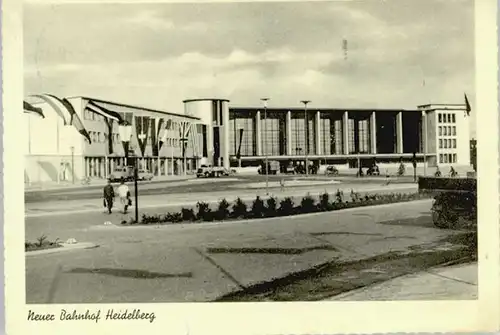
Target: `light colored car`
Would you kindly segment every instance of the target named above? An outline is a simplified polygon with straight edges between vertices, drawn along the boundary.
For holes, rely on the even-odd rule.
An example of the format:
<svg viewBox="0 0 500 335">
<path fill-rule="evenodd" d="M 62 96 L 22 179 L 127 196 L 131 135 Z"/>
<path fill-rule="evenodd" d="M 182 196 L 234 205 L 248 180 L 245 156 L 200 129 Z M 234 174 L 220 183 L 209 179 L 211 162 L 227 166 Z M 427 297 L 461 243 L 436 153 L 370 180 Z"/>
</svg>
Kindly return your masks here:
<svg viewBox="0 0 500 335">
<path fill-rule="evenodd" d="M 138 172 L 138 180 L 149 181 L 151 181 L 153 178 L 154 177 L 153 174 L 146 170 L 142 169 L 141 168 Z"/>
</svg>

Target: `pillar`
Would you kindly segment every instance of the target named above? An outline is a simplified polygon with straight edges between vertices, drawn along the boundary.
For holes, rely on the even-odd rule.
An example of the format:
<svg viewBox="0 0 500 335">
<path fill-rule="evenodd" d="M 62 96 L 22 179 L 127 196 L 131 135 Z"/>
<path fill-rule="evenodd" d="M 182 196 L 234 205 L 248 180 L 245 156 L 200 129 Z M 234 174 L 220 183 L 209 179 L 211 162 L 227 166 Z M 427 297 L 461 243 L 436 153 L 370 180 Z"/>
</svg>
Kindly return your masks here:
<svg viewBox="0 0 500 335">
<path fill-rule="evenodd" d="M 255 125 L 256 124 L 256 149 L 256 154 L 257 156 L 261 156 L 262 154 L 262 150 L 261 131 L 261 113 L 262 112 L 258 111 L 256 113 Z"/>
<path fill-rule="evenodd" d="M 402 112 L 398 112 L 396 118 L 396 141 L 397 147 L 396 145 L 397 151 L 397 153 L 403 153 L 403 139 L 402 116 Z"/>
<path fill-rule="evenodd" d="M 427 124 L 427 116 L 425 111 L 422 111 L 421 122 L 422 131 L 421 132 L 421 137 L 422 149 L 423 153 L 427 153 L 427 133 L 428 129 Z"/>
<path fill-rule="evenodd" d="M 376 122 L 376 113 L 374 110 L 371 114 L 370 121 L 370 136 L 371 152 L 372 154 L 376 154 L 377 152 L 377 148 L 376 129 L 377 129 Z"/>
<path fill-rule="evenodd" d="M 344 155 L 348 155 L 349 153 L 349 131 L 348 126 L 349 128 L 348 117 L 348 113 L 346 110 L 343 114 L 343 118 L 342 120 L 343 124 L 342 128 L 342 132 L 343 140 L 342 138 L 343 147 L 343 151 Z"/>
<path fill-rule="evenodd" d="M 220 136 L 222 140 L 221 147 L 222 147 L 222 151 L 221 155 L 223 159 L 223 166 L 226 170 L 230 168 L 229 144 L 229 110 L 226 102 L 222 102 L 222 132 Z"/>
<path fill-rule="evenodd" d="M 292 137 L 291 126 L 292 120 L 291 115 L 291 111 L 287 111 L 286 118 L 286 155 L 291 156 L 292 154 Z"/>
<path fill-rule="evenodd" d="M 316 155 L 321 155 L 321 124 L 320 120 L 321 120 L 319 111 L 317 111 L 315 115 L 315 151 Z"/>
</svg>

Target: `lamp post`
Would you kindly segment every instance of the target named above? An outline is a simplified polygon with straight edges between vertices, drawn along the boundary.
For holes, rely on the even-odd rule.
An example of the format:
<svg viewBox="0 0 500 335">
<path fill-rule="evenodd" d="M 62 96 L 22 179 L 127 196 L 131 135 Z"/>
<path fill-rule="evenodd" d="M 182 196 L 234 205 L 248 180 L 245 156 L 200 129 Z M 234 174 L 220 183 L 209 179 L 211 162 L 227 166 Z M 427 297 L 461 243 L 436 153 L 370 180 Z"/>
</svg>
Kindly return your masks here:
<svg viewBox="0 0 500 335">
<path fill-rule="evenodd" d="M 426 176 L 427 172 L 427 140 L 428 142 L 427 135 L 427 127 L 426 112 L 424 111 L 422 111 L 422 118 L 424 127 L 424 144 L 423 149 L 424 165 L 424 177 Z"/>
<path fill-rule="evenodd" d="M 71 169 L 72 179 L 72 183 L 75 184 L 74 167 L 74 146 L 72 146 L 70 147 L 71 153 Z"/>
<path fill-rule="evenodd" d="M 266 144 L 264 148 L 265 150 L 265 164 L 266 184 L 266 195 L 268 195 L 269 194 L 268 189 L 268 168 L 269 170 L 268 161 L 267 141 L 266 139 L 265 144 Z M 261 98 L 262 103 L 263 101 L 264 109 L 264 123 L 265 129 L 264 133 L 267 134 L 267 103 L 269 99 L 270 98 Z"/>
<path fill-rule="evenodd" d="M 304 104 L 304 118 L 305 124 L 304 128 L 305 138 L 305 163 L 306 177 L 307 177 L 309 172 L 308 169 L 309 168 L 308 161 L 308 156 L 309 148 L 308 143 L 309 145 L 308 136 L 308 126 L 307 109 L 307 105 L 312 101 L 307 100 L 303 100 L 300 102 Z"/>
<path fill-rule="evenodd" d="M 129 123 L 125 122 L 119 125 L 119 133 L 121 141 L 124 143 L 125 155 L 126 164 L 128 165 L 129 151 L 129 145 L 132 135 L 132 127 Z M 135 202 L 135 222 L 137 223 L 139 222 L 138 203 L 138 182 L 137 184 L 138 176 L 138 161 L 136 156 L 134 162 L 134 180 Z"/>
</svg>

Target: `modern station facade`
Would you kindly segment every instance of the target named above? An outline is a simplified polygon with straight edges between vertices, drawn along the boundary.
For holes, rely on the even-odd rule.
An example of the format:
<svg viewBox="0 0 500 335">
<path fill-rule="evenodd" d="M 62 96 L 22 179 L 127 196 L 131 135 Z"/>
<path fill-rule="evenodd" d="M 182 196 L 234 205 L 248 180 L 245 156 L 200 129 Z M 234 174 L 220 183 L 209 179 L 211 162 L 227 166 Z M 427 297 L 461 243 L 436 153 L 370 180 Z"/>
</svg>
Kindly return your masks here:
<svg viewBox="0 0 500 335">
<path fill-rule="evenodd" d="M 355 168 L 359 162 L 364 166 L 368 166 L 375 161 L 379 164 L 397 164 L 401 161 L 410 161 L 415 153 L 419 162 L 425 161 L 428 166 L 470 166 L 468 114 L 464 105 L 422 105 L 413 110 L 385 109 L 292 108 L 230 107 L 229 100 L 211 99 L 193 99 L 184 101 L 186 115 L 199 118 L 207 128 L 204 143 L 208 146 L 203 159 L 214 165 L 219 165 L 227 168 L 239 166 L 257 166 L 265 158 L 287 163 L 301 161 L 307 159 L 314 164 L 321 165 L 329 164 Z"/>
<path fill-rule="evenodd" d="M 140 168 L 159 176 L 179 175 L 193 172 L 201 165 L 223 166 L 227 168 L 257 167 L 266 159 L 279 161 L 282 166 L 290 164 L 304 163 L 306 156 L 311 165 L 335 165 L 339 168 L 351 168 L 371 165 L 374 161 L 380 165 L 397 166 L 401 160 L 409 163 L 415 153 L 419 162 L 426 161 L 427 166 L 470 166 L 469 119 L 464 105 L 423 105 L 413 109 L 371 109 L 309 108 L 249 107 L 231 107 L 228 99 L 192 99 L 184 101 L 184 111 L 173 113 L 86 97 L 67 98 L 81 119 L 91 139 L 91 144 L 72 126 L 65 126 L 59 116 L 43 103 L 36 105 L 44 110 L 45 118 L 25 113 L 26 144 L 25 149 L 25 179 L 27 183 L 35 182 L 80 180 L 85 177 L 106 178 L 116 169 L 125 165 L 125 157 L 117 123 L 113 122 L 111 129 L 102 115 L 94 113 L 86 107 L 90 103 L 118 113 L 132 124 L 132 137 L 129 145 L 135 156 L 139 157 Z M 141 117 L 149 121 L 139 135 L 136 123 Z M 139 150 L 139 139 L 146 140 L 145 151 Z"/>
</svg>

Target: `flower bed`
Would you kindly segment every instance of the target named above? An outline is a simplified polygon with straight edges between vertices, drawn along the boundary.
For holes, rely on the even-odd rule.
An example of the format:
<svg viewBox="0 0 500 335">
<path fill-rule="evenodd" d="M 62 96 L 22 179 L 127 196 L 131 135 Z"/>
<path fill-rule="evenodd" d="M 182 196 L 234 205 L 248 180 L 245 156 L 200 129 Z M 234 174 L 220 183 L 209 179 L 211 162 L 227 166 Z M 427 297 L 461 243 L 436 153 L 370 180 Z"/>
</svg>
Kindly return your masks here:
<svg viewBox="0 0 500 335">
<path fill-rule="evenodd" d="M 276 217 L 331 211 L 358 207 L 378 205 L 411 201 L 430 198 L 432 196 L 427 193 L 407 193 L 373 194 L 363 196 L 352 190 L 348 197 L 344 196 L 343 192 L 338 191 L 334 194 L 324 193 L 320 195 L 318 200 L 314 197 L 308 194 L 302 198 L 299 204 L 295 204 L 291 196 L 280 200 L 274 196 L 264 200 L 258 196 L 251 204 L 247 204 L 239 198 L 231 205 L 226 199 L 222 199 L 215 210 L 211 210 L 209 203 L 198 202 L 196 206 L 196 210 L 192 208 L 184 208 L 179 212 L 170 212 L 163 215 L 151 215 L 143 214 L 139 224 L 168 224 L 198 222 L 208 222 L 230 220 L 252 219 Z M 134 220 L 128 222 L 122 221 L 123 225 L 136 224 Z"/>
<path fill-rule="evenodd" d="M 54 240 L 56 241 L 51 241 L 47 240 L 47 236 L 43 235 L 38 238 L 37 237 L 37 242 L 31 242 L 25 241 L 25 252 L 26 252 L 49 249 L 62 247 L 62 246 L 59 241 L 59 239 Z"/>
</svg>

